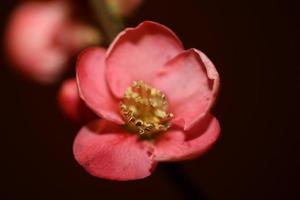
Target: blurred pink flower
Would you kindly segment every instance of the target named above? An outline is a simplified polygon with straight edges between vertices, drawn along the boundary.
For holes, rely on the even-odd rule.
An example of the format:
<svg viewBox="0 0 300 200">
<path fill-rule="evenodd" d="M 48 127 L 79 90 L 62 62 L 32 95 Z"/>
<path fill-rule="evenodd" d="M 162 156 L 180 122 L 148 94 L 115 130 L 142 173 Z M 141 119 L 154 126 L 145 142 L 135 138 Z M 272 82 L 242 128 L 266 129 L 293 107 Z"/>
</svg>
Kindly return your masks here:
<svg viewBox="0 0 300 200">
<path fill-rule="evenodd" d="M 37 81 L 44 83 L 50 83 L 56 81 L 66 69 L 67 64 L 71 56 L 88 45 L 98 43 L 100 38 L 96 30 L 80 22 L 73 21 L 70 15 L 71 9 L 68 3 L 64 1 L 46 1 L 44 2 L 26 2 L 21 5 L 14 11 L 8 24 L 5 41 L 8 55 L 16 70 L 20 72 L 28 78 Z"/>
<path fill-rule="evenodd" d="M 82 124 L 97 118 L 95 114 L 85 105 L 84 101 L 80 98 L 77 86 L 76 80 L 75 78 L 73 79 L 68 79 L 63 82 L 59 91 L 58 96 L 58 102 L 61 109 L 65 116 L 74 122 L 81 124 Z"/>
<path fill-rule="evenodd" d="M 201 51 L 194 49 L 184 50 L 181 42 L 173 32 L 166 27 L 157 23 L 147 21 L 134 28 L 127 28 L 118 35 L 107 51 L 101 48 L 91 48 L 86 50 L 79 56 L 77 66 L 77 80 L 80 96 L 86 103 L 101 119 L 92 122 L 81 129 L 74 141 L 73 150 L 75 158 L 89 173 L 97 177 L 115 180 L 130 180 L 143 178 L 149 176 L 159 161 L 175 161 L 189 159 L 199 156 L 209 149 L 219 136 L 220 128 L 217 119 L 210 114 L 210 109 L 216 97 L 219 85 L 219 76 L 212 62 Z"/>
</svg>

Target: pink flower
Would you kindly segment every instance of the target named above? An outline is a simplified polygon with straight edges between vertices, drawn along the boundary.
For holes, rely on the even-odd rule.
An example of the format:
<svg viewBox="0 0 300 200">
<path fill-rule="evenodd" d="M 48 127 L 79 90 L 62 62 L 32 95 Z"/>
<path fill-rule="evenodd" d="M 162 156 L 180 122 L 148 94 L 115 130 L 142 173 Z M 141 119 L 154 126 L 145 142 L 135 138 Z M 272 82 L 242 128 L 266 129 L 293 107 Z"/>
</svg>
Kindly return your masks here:
<svg viewBox="0 0 300 200">
<path fill-rule="evenodd" d="M 62 74 L 65 70 L 70 58 L 76 53 L 89 45 L 94 44 L 99 42 L 99 35 L 93 28 L 80 22 L 72 20 L 71 15 L 71 7 L 66 1 L 47 1 L 45 2 L 27 2 L 22 4 L 13 12 L 8 24 L 5 41 L 8 55 L 13 64 L 15 69 L 29 79 L 43 83 L 51 83 L 59 79 Z"/>
<path fill-rule="evenodd" d="M 81 129 L 74 142 L 73 150 L 75 158 L 89 173 L 97 177 L 115 180 L 130 180 L 143 178 L 149 176 L 159 161 L 175 161 L 189 159 L 199 156 L 209 149 L 219 136 L 220 128 L 217 119 L 210 114 L 210 109 L 216 97 L 219 85 L 219 76 L 212 62 L 201 52 L 195 49 L 184 50 L 182 44 L 175 34 L 166 27 L 157 23 L 147 21 L 134 28 L 129 28 L 120 33 L 107 51 L 101 48 L 90 48 L 83 52 L 78 59 L 77 68 L 77 81 L 81 97 L 86 103 L 101 119 L 92 122 Z"/>
</svg>

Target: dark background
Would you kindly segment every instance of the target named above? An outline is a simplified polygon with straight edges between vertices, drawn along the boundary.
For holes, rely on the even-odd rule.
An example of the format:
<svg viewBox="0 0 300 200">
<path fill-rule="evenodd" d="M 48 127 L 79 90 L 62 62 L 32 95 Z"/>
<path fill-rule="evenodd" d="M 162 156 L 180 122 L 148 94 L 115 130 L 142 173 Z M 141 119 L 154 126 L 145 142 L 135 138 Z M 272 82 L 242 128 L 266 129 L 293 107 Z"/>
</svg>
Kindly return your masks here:
<svg viewBox="0 0 300 200">
<path fill-rule="evenodd" d="M 239 199 L 300 199 L 299 190 L 300 171 L 299 154 L 299 146 L 300 138 L 298 110 L 300 82 L 300 72 L 296 53 L 300 52 L 295 39 L 299 36 L 296 29 L 299 25 L 296 6 L 287 1 L 237 0 L 194 0 L 176 1 L 164 0 L 158 1 L 152 0 L 145 3 L 134 18 L 128 22 L 133 26 L 146 19 L 157 21 L 168 26 L 178 34 L 187 48 L 194 47 L 204 51 L 216 65 L 222 80 L 222 89 L 217 103 L 213 111 L 220 121 L 222 128 L 221 137 L 213 149 L 199 159 L 171 164 L 160 164 L 152 176 L 143 180 L 127 182 L 114 182 L 95 178 L 86 173 L 75 161 L 72 156 L 72 143 L 78 129 L 62 116 L 57 108 L 56 95 L 59 85 L 49 86 L 39 86 L 22 79 L 11 71 L 2 46 L 0 62 L 0 116 L 1 138 L 0 149 L 1 161 L 0 166 L 1 176 L 0 199 L 132 199 L 206 199 L 210 200 Z M 18 1 L 7 0 L 0 3 L 1 37 L 2 39 L 8 14 Z"/>
</svg>

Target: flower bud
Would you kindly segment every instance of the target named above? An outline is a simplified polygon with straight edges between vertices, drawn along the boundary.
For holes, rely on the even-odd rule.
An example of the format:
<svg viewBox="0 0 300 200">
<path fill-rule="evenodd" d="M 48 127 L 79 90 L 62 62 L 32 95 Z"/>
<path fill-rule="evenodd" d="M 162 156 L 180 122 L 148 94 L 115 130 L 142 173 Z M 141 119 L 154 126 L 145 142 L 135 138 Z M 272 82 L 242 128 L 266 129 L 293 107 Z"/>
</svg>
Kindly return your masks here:
<svg viewBox="0 0 300 200">
<path fill-rule="evenodd" d="M 95 114 L 90 111 L 90 110 L 80 98 L 77 86 L 76 81 L 75 79 L 68 79 L 63 82 L 59 91 L 58 96 L 58 103 L 63 113 L 67 118 L 76 123 L 82 123 L 87 122 L 95 118 Z"/>
</svg>

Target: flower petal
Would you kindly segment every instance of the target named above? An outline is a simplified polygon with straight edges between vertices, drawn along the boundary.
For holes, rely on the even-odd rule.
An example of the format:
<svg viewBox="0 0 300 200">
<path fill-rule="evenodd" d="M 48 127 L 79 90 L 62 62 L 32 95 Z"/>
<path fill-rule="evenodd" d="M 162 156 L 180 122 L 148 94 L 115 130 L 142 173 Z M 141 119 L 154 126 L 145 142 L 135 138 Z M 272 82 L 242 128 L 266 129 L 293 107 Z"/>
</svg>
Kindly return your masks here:
<svg viewBox="0 0 300 200">
<path fill-rule="evenodd" d="M 140 179 L 149 176 L 156 165 L 156 162 L 152 160 L 152 152 L 150 146 L 149 147 L 143 142 L 139 141 L 136 135 L 131 135 L 126 133 L 118 126 L 107 121 L 94 121 L 94 122 L 82 128 L 76 138 L 74 142 L 73 150 L 75 158 L 89 173 L 97 177 L 115 180 L 129 180 Z"/>
<path fill-rule="evenodd" d="M 154 160 L 161 161 L 173 161 L 191 159 L 195 157 L 199 156 L 208 150 L 215 142 L 219 136 L 220 130 L 220 126 L 216 118 L 210 115 L 209 115 L 200 122 L 201 123 L 196 124 L 192 129 L 187 132 L 183 132 L 179 130 L 170 130 L 164 135 L 156 141 L 154 151 Z"/>
<path fill-rule="evenodd" d="M 108 68 L 107 71 L 107 77 L 109 85 L 114 95 L 120 98 L 123 96 L 125 89 L 131 85 L 134 80 L 142 80 L 147 83 L 150 83 L 156 71 L 161 67 L 169 60 L 183 50 L 182 44 L 175 34 L 168 28 L 158 23 L 146 21 L 135 28 L 128 28 L 119 34 L 108 50 L 106 62 Z"/>
<path fill-rule="evenodd" d="M 187 130 L 193 126 L 201 118 L 206 115 L 215 100 L 219 85 L 219 76 L 212 62 L 201 52 L 195 49 L 191 49 L 181 53 L 167 63 L 158 73 L 153 81 L 153 85 L 167 95 L 169 103 L 169 109 L 174 115 L 172 122 L 182 127 Z"/>
<path fill-rule="evenodd" d="M 118 103 L 111 94 L 107 85 L 105 77 L 105 65 L 104 61 L 105 57 L 105 50 L 101 48 L 90 48 L 86 50 L 79 56 L 77 64 L 77 80 L 79 91 L 81 97 L 91 109 L 95 112 L 101 117 L 108 120 L 120 124 L 124 123 L 119 113 Z"/>
</svg>

